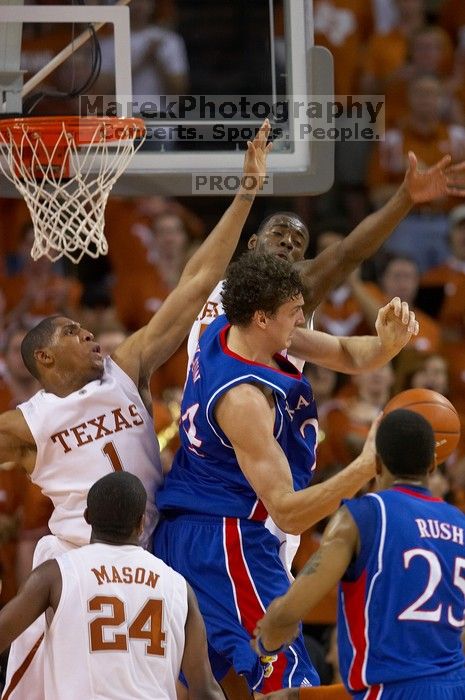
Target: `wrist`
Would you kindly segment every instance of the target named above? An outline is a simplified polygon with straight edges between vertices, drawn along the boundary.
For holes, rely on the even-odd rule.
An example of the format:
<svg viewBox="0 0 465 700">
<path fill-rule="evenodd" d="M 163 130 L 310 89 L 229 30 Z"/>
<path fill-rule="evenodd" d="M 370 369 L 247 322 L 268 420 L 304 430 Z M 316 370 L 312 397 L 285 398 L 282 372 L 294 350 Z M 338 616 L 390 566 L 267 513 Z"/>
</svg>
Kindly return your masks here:
<svg viewBox="0 0 465 700">
<path fill-rule="evenodd" d="M 237 192 L 236 197 L 239 202 L 246 203 L 250 207 L 254 201 L 256 194 L 255 190 L 246 189 L 241 186 Z"/>
<path fill-rule="evenodd" d="M 245 193 L 254 195 L 262 188 L 264 179 L 267 177 L 263 174 L 253 173 L 247 173 L 243 172 L 241 176 L 240 183 L 240 191 Z"/>
<path fill-rule="evenodd" d="M 276 656 L 284 650 L 286 645 L 282 645 L 278 648 L 274 650 L 269 650 L 264 646 L 260 636 L 256 638 L 257 647 L 259 651 L 261 656 Z"/>
<path fill-rule="evenodd" d="M 398 195 L 400 199 L 401 203 L 407 212 L 413 207 L 415 203 L 411 195 L 407 185 L 406 181 L 404 180 L 398 191 Z"/>
<path fill-rule="evenodd" d="M 355 469 L 361 480 L 361 487 L 367 482 L 374 477 L 376 472 L 375 467 L 375 460 L 373 455 L 367 455 L 362 451 L 352 464 L 354 465 Z"/>
</svg>

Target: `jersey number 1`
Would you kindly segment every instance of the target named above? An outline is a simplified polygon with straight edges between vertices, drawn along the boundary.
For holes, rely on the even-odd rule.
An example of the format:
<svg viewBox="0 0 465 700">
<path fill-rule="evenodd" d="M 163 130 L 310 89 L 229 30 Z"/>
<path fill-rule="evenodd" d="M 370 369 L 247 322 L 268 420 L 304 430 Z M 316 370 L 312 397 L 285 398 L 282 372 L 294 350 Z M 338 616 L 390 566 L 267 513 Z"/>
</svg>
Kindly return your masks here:
<svg viewBox="0 0 465 700">
<path fill-rule="evenodd" d="M 102 451 L 108 458 L 114 471 L 123 471 L 123 466 L 115 446 L 113 442 L 109 441 L 103 446 Z"/>
</svg>

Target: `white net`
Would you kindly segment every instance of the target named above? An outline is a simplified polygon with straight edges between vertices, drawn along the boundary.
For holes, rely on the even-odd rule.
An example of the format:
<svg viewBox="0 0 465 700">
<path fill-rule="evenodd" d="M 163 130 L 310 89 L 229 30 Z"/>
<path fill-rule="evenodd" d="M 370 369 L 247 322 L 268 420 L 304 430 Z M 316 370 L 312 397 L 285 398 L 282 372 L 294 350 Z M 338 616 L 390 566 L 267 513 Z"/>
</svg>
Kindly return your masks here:
<svg viewBox="0 0 465 700">
<path fill-rule="evenodd" d="M 85 143 L 80 142 L 79 120 L 74 120 L 74 128 L 70 128 L 70 120 L 56 118 L 53 123 L 53 139 L 34 125 L 34 119 L 16 120 L 14 126 L 8 126 L 0 121 L 0 168 L 25 199 L 34 225 L 35 237 L 31 255 L 35 261 L 44 255 L 53 261 L 65 256 L 77 264 L 85 253 L 95 258 L 108 252 L 108 244 L 104 234 L 104 211 L 110 191 L 144 141 L 143 121 L 135 119 L 93 120 L 90 132 L 87 124 Z"/>
</svg>

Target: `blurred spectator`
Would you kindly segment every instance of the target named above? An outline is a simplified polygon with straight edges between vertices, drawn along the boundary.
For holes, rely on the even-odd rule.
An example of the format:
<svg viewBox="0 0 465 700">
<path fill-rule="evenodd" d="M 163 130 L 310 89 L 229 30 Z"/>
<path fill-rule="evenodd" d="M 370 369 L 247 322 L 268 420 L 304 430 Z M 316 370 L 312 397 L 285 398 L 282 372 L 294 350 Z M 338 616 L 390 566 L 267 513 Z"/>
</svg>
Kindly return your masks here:
<svg viewBox="0 0 465 700">
<path fill-rule="evenodd" d="M 438 320 L 441 328 L 442 342 L 442 352 L 448 361 L 450 370 L 450 398 L 459 411 L 465 415 L 465 237 L 465 206 L 461 205 L 450 212 L 448 237 L 449 251 L 449 257 L 443 264 L 432 269 L 421 280 L 423 291 L 429 292 L 433 304 L 439 301 Z"/>
<path fill-rule="evenodd" d="M 6 468 L 1 464 L 0 473 L 0 578 L 2 582 L 2 587 L 0 593 L 0 606 L 6 604 L 16 593 L 19 583 L 16 572 L 18 549 L 18 541 L 24 498 L 24 493 L 28 483 L 28 478 L 22 467 L 11 465 Z"/>
<path fill-rule="evenodd" d="M 365 319 L 364 314 L 357 300 L 354 296 L 348 280 L 329 293 L 325 299 L 316 310 L 314 324 L 316 329 L 335 335 L 341 335 L 346 336 L 373 333 L 373 327 L 368 325 Z M 317 242 L 317 255 L 334 243 L 340 242 L 345 236 L 341 233 L 333 231 L 324 231 L 319 236 Z"/>
<path fill-rule="evenodd" d="M 430 389 L 446 396 L 449 394 L 449 382 L 448 365 L 446 360 L 442 355 L 435 353 L 420 353 L 415 350 L 410 350 L 402 356 L 402 362 L 396 366 L 396 386 L 395 393 L 411 388 L 425 388 Z"/>
<path fill-rule="evenodd" d="M 362 51 L 369 37 L 373 30 L 374 20 L 371 0 L 314 0 L 313 9 L 315 40 L 315 44 L 325 46 L 330 50 L 334 58 L 335 90 L 335 95 L 342 95 L 357 94 L 359 73 Z"/>
<path fill-rule="evenodd" d="M 351 275 L 349 282 L 353 293 L 363 313 L 368 326 L 373 330 L 379 308 L 395 296 L 399 296 L 402 301 L 406 301 L 415 313 L 420 326 L 419 333 L 410 340 L 408 347 L 425 352 L 437 351 L 440 346 L 440 329 L 435 320 L 416 307 L 415 302 L 419 287 L 420 275 L 416 261 L 407 256 L 392 253 L 385 258 L 384 263 L 378 274 L 378 284 L 361 281 L 356 274 Z"/>
<path fill-rule="evenodd" d="M 441 467 L 435 471 L 431 477 L 430 487 L 436 497 L 444 498 L 465 511 L 465 413 L 460 403 L 455 401 L 450 391 L 448 365 L 444 356 L 437 354 L 422 354 L 412 351 L 403 354 L 400 363 L 397 368 L 397 391 L 413 388 L 424 388 L 436 391 L 451 399 L 459 413 L 461 424 L 461 439 L 456 449 Z"/>
<path fill-rule="evenodd" d="M 52 511 L 51 501 L 42 495 L 39 488 L 30 481 L 23 469 L 13 464 L 2 464 L 0 470 L 0 567 L 2 571 L 3 587 L 0 598 L 0 602 L 4 603 L 15 594 L 17 586 L 21 583 L 30 571 L 32 566 L 32 553 L 39 538 L 48 532 L 47 524 Z M 40 387 L 38 383 L 26 369 L 22 360 L 20 349 L 22 341 L 27 330 L 21 326 L 10 330 L 6 337 L 4 352 L 4 359 L 0 379 L 0 412 L 13 409 L 20 403 L 31 397 Z"/>
<path fill-rule="evenodd" d="M 103 327 L 95 337 L 95 341 L 100 345 L 100 351 L 103 356 L 111 355 L 116 349 L 126 338 L 128 334 L 123 328 L 116 325 L 113 326 Z"/>
<path fill-rule="evenodd" d="M 421 77 L 413 80 L 409 87 L 409 111 L 402 127 L 387 130 L 385 141 L 376 145 L 373 153 L 368 176 L 368 181 L 371 201 L 375 208 L 382 206 L 401 183 L 404 175 L 409 151 L 414 151 L 423 167 L 429 167 L 445 155 L 450 153 L 454 162 L 462 161 L 465 156 L 465 128 L 445 124 L 440 117 L 441 86 L 438 80 L 432 77 Z M 391 236 L 385 247 L 389 250 L 408 254 L 416 260 L 422 273 L 444 261 L 448 254 L 446 239 L 448 225 L 446 212 L 454 205 L 454 199 L 449 199 L 418 206 L 404 219 Z"/>
<path fill-rule="evenodd" d="M 11 323 L 14 319 L 21 319 L 31 325 L 37 323 L 45 316 L 56 314 L 72 316 L 77 309 L 82 290 L 80 283 L 74 277 L 68 277 L 61 273 L 59 266 L 55 265 L 45 256 L 34 262 L 30 254 L 34 237 L 34 232 L 30 222 L 23 228 L 21 242 L 16 252 L 7 259 L 6 268 L 0 279 L 5 298 L 7 322 Z"/>
<path fill-rule="evenodd" d="M 88 283 L 80 299 L 80 305 L 78 310 L 74 315 L 77 321 L 84 327 L 95 335 L 99 334 L 104 330 L 110 328 L 122 328 L 124 332 L 124 326 L 120 323 L 116 307 L 111 293 L 109 281 L 106 279 L 101 279 L 95 282 Z"/>
<path fill-rule="evenodd" d="M 37 381 L 29 372 L 26 368 L 22 360 L 21 351 L 21 344 L 28 328 L 21 326 L 12 326 L 8 331 L 6 335 L 3 354 L 3 359 L 0 366 L 0 413 L 16 408 L 17 404 L 29 399 L 40 387 Z"/>
<path fill-rule="evenodd" d="M 412 37 L 425 23 L 425 13 L 424 0 L 396 0 L 397 18 L 395 24 L 389 32 L 375 33 L 369 39 L 364 58 L 361 86 L 362 91 L 367 94 L 384 94 L 387 80 L 395 78 L 399 70 L 406 67 L 409 43 Z"/>
<path fill-rule="evenodd" d="M 461 205 L 450 211 L 448 237 L 449 255 L 444 263 L 428 271 L 421 279 L 421 287 L 436 293 L 441 303 L 439 308 L 438 319 L 441 325 L 442 338 L 445 343 L 465 341 L 465 205 Z"/>
<path fill-rule="evenodd" d="M 311 385 L 312 389 L 318 408 L 318 436 L 317 449 L 316 472 L 314 476 L 315 482 L 327 477 L 333 469 L 339 466 L 335 456 L 332 451 L 330 442 L 327 437 L 327 414 L 333 408 L 338 406 L 338 392 L 343 381 L 347 381 L 347 378 L 332 370 L 309 363 L 304 366 L 304 373 Z"/>
<path fill-rule="evenodd" d="M 159 113 L 159 95 L 174 95 L 185 94 L 188 86 L 188 62 L 186 48 L 183 38 L 172 30 L 154 24 L 154 4 L 152 0 L 132 0 L 130 5 L 131 23 L 131 48 L 132 88 L 134 99 L 137 100 L 144 96 L 142 102 L 151 101 Z M 103 36 L 100 40 L 102 61 L 100 78 L 94 90 L 99 94 L 114 95 L 114 46 L 113 37 Z"/>
<path fill-rule="evenodd" d="M 411 82 L 422 77 L 435 77 L 440 83 L 440 90 L 439 115 L 445 123 L 463 122 L 463 111 L 460 105 L 460 95 L 456 94 L 457 88 L 453 70 L 453 47 L 449 37 L 445 31 L 436 26 L 426 25 L 413 34 L 410 39 L 408 54 L 408 60 L 395 71 L 384 83 L 386 98 L 386 122 L 388 127 L 402 126 L 409 109 L 409 87 Z"/>
<path fill-rule="evenodd" d="M 118 318 L 128 330 L 137 330 L 147 323 L 169 293 L 177 283 L 191 251 L 190 229 L 197 236 L 201 229 L 201 221 L 174 201 L 154 197 L 130 202 L 117 201 L 109 210 L 107 217 L 110 257 L 115 277 L 113 293 Z M 153 375 L 151 385 L 152 394 L 160 399 L 167 389 L 182 388 L 184 384 L 187 364 L 187 353 L 184 343 L 164 366 Z M 126 264 L 131 259 L 131 265 Z"/>
<path fill-rule="evenodd" d="M 334 90 L 338 100 L 344 101 L 344 96 L 360 94 L 360 72 L 363 52 L 374 25 L 372 0 L 315 0 L 313 5 L 315 44 L 324 46 L 332 52 L 334 63 Z M 354 226 L 368 214 L 368 204 L 364 182 L 364 178 L 371 145 L 368 141 L 362 142 L 348 140 L 335 143 L 335 173 L 338 187 L 336 191 L 341 201 L 340 205 Z M 348 126 L 346 116 L 342 115 L 337 120 L 337 128 L 342 129 Z M 360 126 L 369 126 L 360 120 Z"/>
<path fill-rule="evenodd" d="M 394 372 L 390 364 L 373 371 L 352 376 L 350 380 L 357 393 L 353 396 L 340 399 L 338 406 L 329 411 L 327 415 L 327 436 L 338 463 L 343 467 L 355 458 L 360 453 L 372 422 L 377 416 L 389 399 L 394 381 Z"/>
<path fill-rule="evenodd" d="M 186 233 L 199 237 L 203 232 L 202 222 L 194 215 L 176 202 L 159 197 L 132 200 L 114 199 L 108 203 L 105 217 L 107 234 L 109 242 L 109 256 L 114 276 L 113 295 L 119 320 L 129 331 L 135 331 L 147 323 L 166 297 L 173 286 L 172 281 L 181 270 L 186 258 L 189 240 Z M 162 265 L 158 264 L 161 258 L 162 240 L 160 249 L 155 230 L 159 219 L 161 224 L 166 215 L 176 216 L 176 232 L 168 231 L 169 226 L 162 226 L 161 239 L 168 238 L 184 239 L 184 249 L 181 254 L 177 245 L 176 260 L 174 260 L 176 243 L 169 240 L 165 243 L 171 258 L 169 280 L 164 281 Z"/>
</svg>

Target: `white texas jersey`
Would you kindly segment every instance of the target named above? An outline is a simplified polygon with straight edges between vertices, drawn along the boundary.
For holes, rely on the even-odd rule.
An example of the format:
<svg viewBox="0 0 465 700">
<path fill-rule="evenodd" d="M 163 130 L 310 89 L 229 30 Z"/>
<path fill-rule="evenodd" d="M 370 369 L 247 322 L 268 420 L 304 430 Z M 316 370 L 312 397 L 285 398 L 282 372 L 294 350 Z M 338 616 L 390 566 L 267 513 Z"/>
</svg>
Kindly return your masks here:
<svg viewBox="0 0 465 700">
<path fill-rule="evenodd" d="M 221 280 L 211 293 L 208 299 L 194 323 L 191 329 L 188 339 L 188 366 L 190 366 L 196 352 L 199 340 L 204 328 L 215 320 L 215 318 L 224 313 L 221 296 L 222 288 L 223 290 L 224 280 Z M 289 359 L 299 371 L 302 371 L 305 363 L 303 360 L 289 356 L 286 350 L 282 354 L 287 355 Z M 309 329 L 313 327 L 311 319 L 308 324 Z"/>
<path fill-rule="evenodd" d="M 162 471 L 157 440 L 152 419 L 144 405 L 137 388 L 131 379 L 111 358 L 106 357 L 102 378 L 89 383 L 64 398 L 41 390 L 25 403 L 19 405 L 37 446 L 36 464 L 30 477 L 53 502 L 55 508 L 48 525 L 53 534 L 78 546 L 90 543 L 90 529 L 83 517 L 88 492 L 93 483 L 113 470 L 123 469 L 135 474 L 142 482 L 148 494 L 145 528 L 141 543 L 146 547 L 158 519 L 154 502 L 155 492 L 162 481 Z"/>
<path fill-rule="evenodd" d="M 79 700 L 176 700 L 175 684 L 180 670 L 185 640 L 185 627 L 188 606 L 186 582 L 182 576 L 140 547 L 132 545 L 121 546 L 95 543 L 67 552 L 57 558 L 62 577 L 62 594 L 55 614 L 45 633 L 44 644 L 45 666 L 44 671 L 45 697 L 49 699 Z"/>
</svg>

